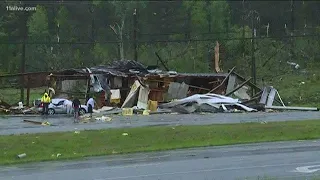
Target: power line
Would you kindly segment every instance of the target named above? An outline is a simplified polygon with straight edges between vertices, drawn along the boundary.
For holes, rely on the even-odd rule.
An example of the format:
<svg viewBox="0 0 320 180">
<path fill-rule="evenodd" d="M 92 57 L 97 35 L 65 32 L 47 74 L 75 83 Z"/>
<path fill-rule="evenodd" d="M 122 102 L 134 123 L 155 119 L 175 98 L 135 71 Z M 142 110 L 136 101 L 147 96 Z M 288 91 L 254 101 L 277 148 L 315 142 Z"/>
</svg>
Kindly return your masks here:
<svg viewBox="0 0 320 180">
<path fill-rule="evenodd" d="M 223 41 L 242 40 L 251 40 L 252 38 L 250 37 L 248 38 L 219 38 L 199 39 L 191 39 L 171 40 L 139 40 L 136 42 L 141 43 L 173 43 L 192 42 L 197 42 L 216 41 L 218 40 Z M 75 42 L 71 41 L 61 42 L 43 42 L 39 41 L 29 42 L 27 40 L 26 44 L 44 44 L 48 45 L 59 44 L 90 44 L 95 43 L 108 44 L 115 44 L 123 42 L 128 43 L 132 43 L 135 41 L 133 40 L 127 40 L 123 41 L 89 41 Z M 255 37 L 256 41 L 258 39 L 279 39 L 296 38 L 315 37 L 320 37 L 320 35 L 293 35 L 295 36 L 291 36 L 271 37 Z M 18 41 L 12 42 L 8 41 L 6 42 L 0 42 L 0 44 L 22 44 L 23 42 Z"/>
</svg>

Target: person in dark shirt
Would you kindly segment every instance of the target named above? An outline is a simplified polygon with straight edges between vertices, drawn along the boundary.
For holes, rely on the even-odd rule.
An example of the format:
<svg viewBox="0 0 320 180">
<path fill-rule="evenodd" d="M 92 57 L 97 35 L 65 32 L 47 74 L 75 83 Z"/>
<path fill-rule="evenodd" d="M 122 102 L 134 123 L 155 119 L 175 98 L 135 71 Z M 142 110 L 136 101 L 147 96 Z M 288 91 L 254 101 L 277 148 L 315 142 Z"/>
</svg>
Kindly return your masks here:
<svg viewBox="0 0 320 180">
<path fill-rule="evenodd" d="M 74 114 L 75 122 L 79 120 L 78 118 L 79 116 L 79 109 L 81 108 L 81 104 L 78 98 L 74 98 L 73 103 L 72 101 L 72 106 L 74 110 Z"/>
</svg>

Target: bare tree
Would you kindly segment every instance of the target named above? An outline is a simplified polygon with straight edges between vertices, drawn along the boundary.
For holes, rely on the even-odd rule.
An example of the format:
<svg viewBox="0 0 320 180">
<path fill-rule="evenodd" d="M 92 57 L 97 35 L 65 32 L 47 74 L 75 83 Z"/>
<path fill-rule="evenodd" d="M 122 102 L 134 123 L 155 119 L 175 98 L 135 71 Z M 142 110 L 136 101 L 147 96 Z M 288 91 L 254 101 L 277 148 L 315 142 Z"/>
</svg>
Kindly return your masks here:
<svg viewBox="0 0 320 180">
<path fill-rule="evenodd" d="M 110 25 L 110 27 L 114 32 L 116 35 L 119 42 L 118 45 L 118 50 L 120 58 L 122 61 L 124 58 L 124 50 L 123 35 L 123 31 L 125 19 L 123 18 L 121 22 L 121 25 L 117 24 L 119 23 L 115 23 L 116 25 L 118 27 L 115 27 L 115 25 Z"/>
</svg>

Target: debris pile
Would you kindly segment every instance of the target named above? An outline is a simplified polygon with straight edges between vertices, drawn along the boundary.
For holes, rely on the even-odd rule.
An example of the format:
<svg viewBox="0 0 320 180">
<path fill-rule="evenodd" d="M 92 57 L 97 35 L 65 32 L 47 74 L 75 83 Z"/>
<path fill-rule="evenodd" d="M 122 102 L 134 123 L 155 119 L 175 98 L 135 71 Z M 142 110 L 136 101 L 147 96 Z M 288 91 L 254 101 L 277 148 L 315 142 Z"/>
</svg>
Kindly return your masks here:
<svg viewBox="0 0 320 180">
<path fill-rule="evenodd" d="M 68 94 L 67 90 L 76 82 L 82 81 L 86 84 L 82 91 L 86 94 L 93 93 L 97 94 L 96 98 L 98 109 L 93 111 L 94 116 L 94 120 L 106 122 L 113 120 L 109 116 L 113 114 L 132 115 L 136 113 L 146 115 L 162 113 L 188 113 L 209 112 L 213 113 L 218 112 L 253 112 L 269 110 L 301 110 L 316 111 L 320 109 L 316 108 L 287 107 L 274 87 L 268 86 L 261 88 L 251 82 L 252 77 L 247 79 L 235 72 L 235 66 L 227 72 L 229 73 L 179 73 L 166 68 L 167 72 L 154 67 L 146 67 L 138 62 L 126 60 L 116 61 L 106 66 L 98 66 L 90 68 L 63 70 L 54 74 L 50 73 L 49 81 L 57 87 L 53 94 L 57 96 L 62 93 Z M 18 113 L 22 114 L 39 112 L 39 106 L 36 104 L 30 108 L 24 107 L 20 102 L 19 106 L 12 106 L 0 101 L 0 111 L 6 111 L 10 113 Z M 86 114 L 81 117 L 87 120 L 91 118 Z M 59 106 L 58 102 L 55 106 Z"/>
<path fill-rule="evenodd" d="M 172 108 L 173 112 L 184 113 L 205 112 L 235 112 L 239 111 L 256 112 L 257 110 L 246 106 L 240 103 L 242 102 L 237 99 L 235 99 L 221 95 L 215 94 L 208 94 L 200 95 L 202 94 L 197 94 L 189 97 L 178 100 L 164 104 L 160 105 L 161 108 Z"/>
<path fill-rule="evenodd" d="M 3 101 L 0 99 L 0 112 L 9 113 L 10 112 L 10 108 L 11 106 L 7 103 Z"/>
</svg>

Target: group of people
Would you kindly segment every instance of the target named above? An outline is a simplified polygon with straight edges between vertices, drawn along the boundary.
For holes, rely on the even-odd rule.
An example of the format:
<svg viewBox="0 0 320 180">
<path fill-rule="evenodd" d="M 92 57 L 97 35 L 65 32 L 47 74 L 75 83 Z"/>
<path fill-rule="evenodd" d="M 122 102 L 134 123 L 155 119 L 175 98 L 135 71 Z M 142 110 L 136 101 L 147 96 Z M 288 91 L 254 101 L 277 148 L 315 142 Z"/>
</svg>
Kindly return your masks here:
<svg viewBox="0 0 320 180">
<path fill-rule="evenodd" d="M 67 100 L 64 101 L 64 105 L 66 108 L 67 114 L 72 114 L 72 112 L 73 110 L 74 118 L 77 119 L 79 115 L 79 109 L 81 108 L 81 104 L 79 99 L 77 98 L 73 98 L 73 101 Z"/>
<path fill-rule="evenodd" d="M 67 100 L 64 102 L 65 107 L 66 105 L 67 114 L 72 114 L 72 110 L 73 110 L 74 118 L 77 120 L 80 114 L 79 109 L 80 111 L 81 105 L 80 100 L 78 98 L 74 98 L 73 101 Z M 93 109 L 95 104 L 95 102 L 93 98 L 91 96 L 87 102 L 88 113 L 90 113 L 90 118 L 92 118 Z"/>
<path fill-rule="evenodd" d="M 80 100 L 77 98 L 72 97 L 73 101 L 66 99 L 68 100 L 65 100 L 63 105 L 66 107 L 67 114 L 71 115 L 73 111 L 75 122 L 78 121 L 78 118 L 80 114 L 79 109 L 80 111 L 81 105 Z M 41 99 L 41 103 L 43 104 L 42 115 L 48 115 L 49 104 L 51 103 L 51 98 L 49 94 L 45 91 L 45 92 Z M 92 118 L 93 109 L 95 104 L 93 97 L 89 97 L 89 98 L 87 102 L 88 113 L 90 113 L 90 118 Z"/>
</svg>

